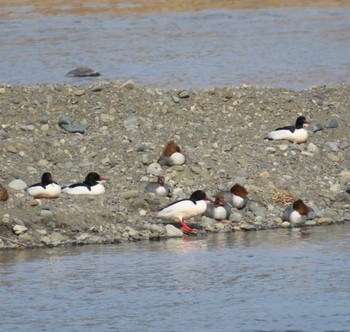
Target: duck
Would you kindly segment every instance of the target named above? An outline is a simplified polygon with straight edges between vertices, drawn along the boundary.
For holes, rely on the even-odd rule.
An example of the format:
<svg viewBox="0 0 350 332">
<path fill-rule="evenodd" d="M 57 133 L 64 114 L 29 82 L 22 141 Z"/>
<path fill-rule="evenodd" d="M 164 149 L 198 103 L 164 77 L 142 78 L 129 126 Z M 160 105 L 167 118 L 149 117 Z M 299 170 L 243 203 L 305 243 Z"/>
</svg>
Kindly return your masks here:
<svg viewBox="0 0 350 332">
<path fill-rule="evenodd" d="M 156 195 L 157 196 L 163 197 L 167 197 L 171 196 L 172 192 L 172 188 L 170 185 L 166 184 L 165 183 L 165 178 L 162 176 L 158 176 L 157 181 L 158 182 L 152 182 L 148 183 L 144 189 L 144 192 L 147 193 L 152 193 Z"/>
<path fill-rule="evenodd" d="M 310 123 L 304 116 L 299 116 L 296 120 L 295 126 L 287 126 L 278 128 L 268 133 L 267 138 L 271 140 L 287 140 L 293 143 L 298 144 L 303 143 L 307 140 L 308 136 L 308 134 L 307 130 L 302 127 Z"/>
<path fill-rule="evenodd" d="M 230 191 L 225 191 L 220 193 L 224 196 L 224 200 L 232 206 L 238 209 L 241 209 L 245 207 L 248 201 L 247 194 L 248 196 L 248 191 L 241 185 L 237 183 L 231 187 Z"/>
<path fill-rule="evenodd" d="M 182 165 L 185 163 L 186 159 L 186 153 L 182 152 L 180 148 L 173 140 L 168 142 L 162 152 L 161 156 L 158 158 L 157 163 L 162 166 L 167 166 Z"/>
<path fill-rule="evenodd" d="M 7 190 L 7 189 L 0 184 L 0 201 L 7 201 L 9 197 Z"/>
<path fill-rule="evenodd" d="M 104 194 L 105 192 L 105 188 L 103 184 L 99 182 L 102 181 L 106 181 L 110 179 L 102 177 L 97 173 L 95 172 L 91 172 L 89 173 L 88 173 L 84 181 L 80 183 L 74 183 L 70 185 L 66 186 L 62 188 L 62 192 L 67 194 L 76 195 L 97 195 Z"/>
<path fill-rule="evenodd" d="M 204 214 L 206 216 L 213 219 L 218 220 L 227 220 L 231 212 L 231 208 L 230 205 L 225 202 L 223 194 L 217 193 L 215 197 L 215 198 L 214 202 L 211 202 L 207 203 L 207 208 Z"/>
<path fill-rule="evenodd" d="M 178 220 L 181 226 L 181 230 L 185 233 L 192 234 L 196 234 L 198 230 L 191 228 L 186 224 L 185 220 L 193 217 L 202 215 L 206 211 L 207 207 L 207 201 L 213 202 L 212 201 L 203 190 L 196 190 L 191 194 L 190 198 L 187 198 L 176 201 L 166 206 L 157 212 L 157 217 L 163 219 L 174 219 Z"/>
<path fill-rule="evenodd" d="M 31 196 L 35 198 L 41 199 L 42 198 L 56 198 L 60 196 L 61 190 L 61 186 L 55 181 L 54 181 L 50 172 L 47 172 L 43 173 L 41 178 L 41 182 L 33 184 L 26 189 L 26 192 Z"/>
<path fill-rule="evenodd" d="M 299 200 L 294 201 L 292 205 L 287 207 L 284 211 L 282 215 L 282 219 L 283 221 L 287 221 L 293 224 L 300 224 L 306 221 L 306 220 L 313 219 L 315 214 L 313 209 L 312 208 L 307 206 L 301 199 L 297 199 Z"/>
</svg>

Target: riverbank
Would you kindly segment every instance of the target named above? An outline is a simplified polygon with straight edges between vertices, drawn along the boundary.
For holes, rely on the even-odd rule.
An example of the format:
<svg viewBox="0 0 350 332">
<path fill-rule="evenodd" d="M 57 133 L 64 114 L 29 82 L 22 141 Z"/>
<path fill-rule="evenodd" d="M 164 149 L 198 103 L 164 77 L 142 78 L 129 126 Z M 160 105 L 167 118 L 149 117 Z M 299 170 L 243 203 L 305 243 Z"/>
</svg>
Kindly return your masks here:
<svg viewBox="0 0 350 332">
<path fill-rule="evenodd" d="M 0 183 L 8 190 L 9 200 L 0 203 L 0 248 L 93 244 L 166 238 L 174 235 L 164 222 L 154 217 L 154 211 L 176 199 L 187 197 L 196 189 L 203 189 L 211 197 L 219 190 L 227 190 L 236 182 L 243 184 L 249 192 L 249 204 L 244 210 L 233 210 L 229 220 L 218 222 L 203 216 L 190 220 L 189 225 L 200 229 L 199 233 L 269 229 L 292 226 L 282 222 L 281 213 L 292 198 L 301 198 L 316 211 L 316 218 L 306 222 L 304 226 L 326 225 L 350 220 L 350 195 L 346 192 L 350 178 L 350 140 L 349 136 L 350 118 L 350 85 L 314 87 L 300 91 L 260 88 L 244 86 L 195 90 L 163 90 L 136 87 L 132 82 L 120 83 L 99 83 L 88 87 L 75 87 L 62 84 L 15 87 L 4 85 L 0 88 L 1 140 L 2 144 Z M 90 197 L 74 197 L 62 194 L 59 198 L 50 200 L 33 200 L 26 195 L 25 191 L 12 189 L 9 185 L 17 178 L 29 185 L 38 181 L 44 171 L 49 171 L 62 186 L 84 179 L 88 172 L 95 171 L 108 179 L 105 195 Z M 154 179 L 160 169 L 154 165 L 166 142 L 173 138 L 189 156 L 185 165 L 168 168 L 163 167 L 160 172 L 174 189 L 173 198 L 159 198 L 143 192 L 145 185 Z M 269 141 L 265 139 L 267 133 L 277 127 L 294 123 L 300 113 L 310 120 L 308 141 L 300 146 L 283 141 Z M 79 129 L 80 133 L 71 133 L 67 128 Z M 70 125 L 61 126 L 64 121 Z"/>
</svg>

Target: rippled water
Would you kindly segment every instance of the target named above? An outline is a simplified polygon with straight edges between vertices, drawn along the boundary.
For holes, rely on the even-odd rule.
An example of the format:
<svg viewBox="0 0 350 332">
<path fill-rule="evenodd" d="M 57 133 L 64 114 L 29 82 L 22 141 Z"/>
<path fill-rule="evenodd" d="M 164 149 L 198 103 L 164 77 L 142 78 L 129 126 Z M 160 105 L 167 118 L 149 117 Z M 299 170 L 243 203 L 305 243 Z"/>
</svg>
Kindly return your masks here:
<svg viewBox="0 0 350 332">
<path fill-rule="evenodd" d="M 350 259 L 350 224 L 313 228 L 306 235 L 293 230 L 284 230 L 223 234 L 155 242 L 144 242 L 116 245 L 0 252 L 0 275 L 1 331 L 156 331 L 292 331 L 348 331 L 350 324 Z"/>
<path fill-rule="evenodd" d="M 14 15 L 0 21 L 0 43 L 1 47 L 0 82 L 24 85 L 43 82 L 55 83 L 64 81 L 75 84 L 95 82 L 99 80 L 134 80 L 137 84 L 156 86 L 164 88 L 183 87 L 200 87 L 248 84 L 256 84 L 261 86 L 284 87 L 299 89 L 310 86 L 345 82 L 350 83 L 350 7 L 324 8 L 269 8 L 230 10 L 208 10 L 179 13 L 165 13 L 136 16 L 124 15 L 120 16 L 94 15 L 85 16 L 63 15 L 46 16 L 26 15 L 26 11 L 30 12 L 32 7 L 14 8 L 13 12 L 23 11 L 19 19 Z M 102 73 L 102 77 L 86 80 L 69 79 L 64 76 L 68 71 L 85 65 Z"/>
</svg>

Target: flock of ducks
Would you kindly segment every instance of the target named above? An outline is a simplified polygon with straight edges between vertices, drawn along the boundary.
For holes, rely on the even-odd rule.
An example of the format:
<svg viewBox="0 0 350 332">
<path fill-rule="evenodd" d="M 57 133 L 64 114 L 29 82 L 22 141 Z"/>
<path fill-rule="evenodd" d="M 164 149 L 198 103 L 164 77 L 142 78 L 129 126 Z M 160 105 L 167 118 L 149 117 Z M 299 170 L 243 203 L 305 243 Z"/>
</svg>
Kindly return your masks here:
<svg viewBox="0 0 350 332">
<path fill-rule="evenodd" d="M 218 220 L 223 220 L 228 219 L 232 208 L 243 209 L 246 205 L 248 192 L 244 187 L 237 183 L 230 190 L 217 193 L 214 200 L 208 197 L 204 191 L 200 190 L 194 191 L 189 198 L 182 199 L 174 202 L 164 207 L 156 213 L 157 217 L 162 219 L 178 221 L 184 233 L 193 234 L 197 233 L 197 230 L 188 226 L 185 221 L 190 218 L 202 215 Z M 29 186 L 26 190 L 29 195 L 35 198 L 58 198 L 62 192 L 71 195 L 97 195 L 102 194 L 106 191 L 103 182 L 109 180 L 94 172 L 90 172 L 83 182 L 75 183 L 62 187 L 54 180 L 49 172 L 46 172 L 42 175 L 41 182 Z M 303 126 L 309 123 L 304 116 L 299 116 L 296 121 L 295 126 L 289 126 L 278 128 L 268 134 L 267 138 L 271 140 L 288 140 L 294 143 L 304 143 L 309 135 Z M 292 206 L 287 207 L 283 213 L 282 219 L 297 224 L 313 217 L 313 210 L 300 199 L 294 202 Z M 169 141 L 165 147 L 161 155 L 157 161 L 161 166 L 166 166 L 183 165 L 186 160 L 186 155 L 174 141 Z M 144 189 L 144 193 L 151 193 L 162 197 L 171 196 L 172 190 L 171 186 L 165 183 L 165 177 L 159 176 L 156 182 L 152 182 L 146 185 Z M 6 189 L 0 185 L 0 200 L 8 200 L 8 195 Z"/>
</svg>

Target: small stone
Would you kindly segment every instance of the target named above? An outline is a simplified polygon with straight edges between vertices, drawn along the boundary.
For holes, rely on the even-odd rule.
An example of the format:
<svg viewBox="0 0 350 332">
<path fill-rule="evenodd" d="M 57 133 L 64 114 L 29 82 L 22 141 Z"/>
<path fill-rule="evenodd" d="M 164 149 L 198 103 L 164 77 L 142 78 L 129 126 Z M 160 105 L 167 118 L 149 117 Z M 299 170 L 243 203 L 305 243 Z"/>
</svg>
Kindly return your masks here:
<svg viewBox="0 0 350 332">
<path fill-rule="evenodd" d="M 288 145 L 284 144 L 282 144 L 277 147 L 282 151 L 284 151 L 288 149 Z"/>
<path fill-rule="evenodd" d="M 27 231 L 28 230 L 27 227 L 26 227 L 22 225 L 15 225 L 13 228 L 14 233 L 17 235 L 21 234 Z"/>
<path fill-rule="evenodd" d="M 131 80 L 126 81 L 125 83 L 123 83 L 121 87 L 127 89 L 131 90 L 135 88 L 135 83 Z"/>
<path fill-rule="evenodd" d="M 43 218 L 49 218 L 53 216 L 53 213 L 49 210 L 44 209 L 40 211 L 40 216 Z"/>
<path fill-rule="evenodd" d="M 312 123 L 309 127 L 310 131 L 314 133 L 318 131 L 319 131 L 323 130 L 323 126 L 321 124 L 317 123 Z"/>
<path fill-rule="evenodd" d="M 333 224 L 333 222 L 332 218 L 327 217 L 323 217 L 318 219 L 318 223 L 321 225 L 329 225 Z"/>
<path fill-rule="evenodd" d="M 41 131 L 46 132 L 48 132 L 50 128 L 48 124 L 43 124 L 45 125 L 41 126 Z"/>
<path fill-rule="evenodd" d="M 74 90 L 73 92 L 75 96 L 81 96 L 85 94 L 85 90 L 81 89 L 76 89 L 78 90 Z"/>
<path fill-rule="evenodd" d="M 334 162 L 338 162 L 340 161 L 340 157 L 337 155 L 332 153 L 328 153 L 327 155 L 330 160 Z"/>
<path fill-rule="evenodd" d="M 330 191 L 331 191 L 335 193 L 340 193 L 343 189 L 343 187 L 339 184 L 333 184 L 332 186 L 331 184 Z"/>
<path fill-rule="evenodd" d="M 190 94 L 188 90 L 184 90 L 182 91 L 177 95 L 181 98 L 189 98 L 190 96 Z"/>
<path fill-rule="evenodd" d="M 83 67 L 79 68 L 77 68 L 68 72 L 66 75 L 68 77 L 93 77 L 100 76 L 100 73 L 96 71 L 89 68 Z"/>
<path fill-rule="evenodd" d="M 138 197 L 139 196 L 139 192 L 134 190 L 128 190 L 130 191 L 126 191 L 122 192 L 121 197 L 125 199 L 129 199 Z"/>
<path fill-rule="evenodd" d="M 316 226 L 317 224 L 318 223 L 314 220 L 308 220 L 303 224 L 306 226 Z"/>
<path fill-rule="evenodd" d="M 319 151 L 318 147 L 314 144 L 313 143 L 309 143 L 307 147 L 307 150 L 312 153 L 315 153 Z"/>
<path fill-rule="evenodd" d="M 350 171 L 346 170 L 343 171 L 339 174 L 342 179 L 346 180 L 350 180 Z"/>
<path fill-rule="evenodd" d="M 155 176 L 160 176 L 162 173 L 162 167 L 157 163 L 154 163 L 150 164 L 147 168 L 147 173 L 148 173 Z"/>
<path fill-rule="evenodd" d="M 142 208 L 139 212 L 139 215 L 143 217 L 147 215 L 147 211 L 143 209 Z"/>
<path fill-rule="evenodd" d="M 10 188 L 16 190 L 23 190 L 27 188 L 27 184 L 23 181 L 19 179 L 16 179 L 12 181 L 8 184 L 9 189 Z"/>
<path fill-rule="evenodd" d="M 128 118 L 124 120 L 123 124 L 124 124 L 125 129 L 130 130 L 134 130 L 138 128 L 140 123 L 137 117 L 135 116 L 129 116 Z"/>
<path fill-rule="evenodd" d="M 339 127 L 339 123 L 338 123 L 337 119 L 331 119 L 327 127 L 328 128 L 337 128 Z"/>
<path fill-rule="evenodd" d="M 242 219 L 242 214 L 238 212 L 234 211 L 230 214 L 229 219 L 230 221 L 235 222 L 240 222 Z"/>
<path fill-rule="evenodd" d="M 6 89 L 3 87 L 1 87 L 0 90 L 0 94 L 5 94 L 6 93 Z"/>
<path fill-rule="evenodd" d="M 28 202 L 29 205 L 32 206 L 36 206 L 40 204 L 39 201 L 39 200 L 34 199 L 30 199 Z"/>
<path fill-rule="evenodd" d="M 13 146 L 7 146 L 6 149 L 8 152 L 13 153 L 17 153 L 17 149 Z"/>
<path fill-rule="evenodd" d="M 290 222 L 286 221 L 285 221 L 281 223 L 281 226 L 285 228 L 291 227 L 290 226 Z"/>
<path fill-rule="evenodd" d="M 267 147 L 266 149 L 265 147 L 265 152 L 270 153 L 275 153 L 276 151 L 277 150 L 273 147 Z"/>
<path fill-rule="evenodd" d="M 263 172 L 262 172 L 258 175 L 261 177 L 265 179 L 269 178 L 270 175 L 269 172 L 265 171 Z"/>
<path fill-rule="evenodd" d="M 183 236 L 183 232 L 181 230 L 170 224 L 168 224 L 165 226 L 166 230 L 166 235 L 169 237 L 181 237 Z"/>
</svg>

